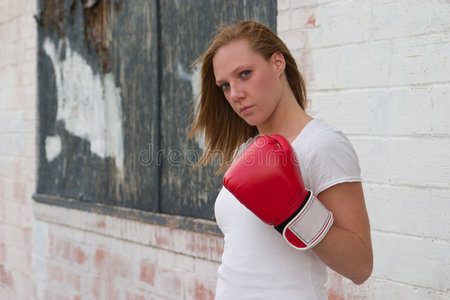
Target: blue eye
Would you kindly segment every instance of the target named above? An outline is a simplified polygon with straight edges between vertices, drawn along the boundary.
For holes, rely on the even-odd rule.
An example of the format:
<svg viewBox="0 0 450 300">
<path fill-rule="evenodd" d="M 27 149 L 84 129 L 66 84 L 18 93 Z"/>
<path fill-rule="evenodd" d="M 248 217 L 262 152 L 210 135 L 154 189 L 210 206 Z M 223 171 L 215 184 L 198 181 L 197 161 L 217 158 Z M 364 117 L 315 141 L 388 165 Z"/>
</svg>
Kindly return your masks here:
<svg viewBox="0 0 450 300">
<path fill-rule="evenodd" d="M 249 76 L 251 72 L 250 70 L 245 70 L 241 72 L 240 75 L 241 78 L 245 78 Z"/>
<path fill-rule="evenodd" d="M 223 83 L 225 84 L 220 85 L 220 87 L 223 91 L 227 91 L 225 90 L 229 89 L 229 84 L 227 83 Z"/>
</svg>

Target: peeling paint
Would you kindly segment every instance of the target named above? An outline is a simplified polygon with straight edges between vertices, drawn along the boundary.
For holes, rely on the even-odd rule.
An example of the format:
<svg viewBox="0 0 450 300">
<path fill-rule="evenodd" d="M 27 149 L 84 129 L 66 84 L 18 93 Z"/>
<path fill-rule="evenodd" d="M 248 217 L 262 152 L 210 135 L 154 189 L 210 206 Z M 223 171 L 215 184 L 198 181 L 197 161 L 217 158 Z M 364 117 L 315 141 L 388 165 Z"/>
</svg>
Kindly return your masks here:
<svg viewBox="0 0 450 300">
<path fill-rule="evenodd" d="M 47 136 L 45 140 L 45 148 L 46 158 L 48 162 L 50 162 L 56 158 L 61 152 L 61 138 L 58 136 Z"/>
<path fill-rule="evenodd" d="M 197 110 L 199 103 L 199 97 L 201 89 L 201 63 L 198 63 L 194 66 L 191 74 L 185 71 L 181 63 L 178 63 L 177 68 L 177 75 L 179 79 L 190 82 L 192 91 L 192 96 L 194 100 L 194 109 Z M 204 151 L 206 150 L 204 134 L 195 136 L 195 140 L 199 147 Z"/>
<path fill-rule="evenodd" d="M 67 131 L 90 142 L 90 150 L 102 158 L 113 157 L 119 171 L 123 171 L 124 157 L 124 152 L 122 122 L 122 101 L 120 88 L 115 86 L 114 77 L 110 72 L 104 75 L 94 73 L 89 65 L 81 55 L 71 49 L 68 39 L 60 40 L 57 46 L 47 37 L 43 45 L 44 50 L 51 60 L 54 69 L 57 92 L 57 121 L 63 121 Z M 61 59 L 63 48 L 65 52 L 64 59 Z"/>
<path fill-rule="evenodd" d="M 123 4 L 121 1 L 119 2 L 100 0 L 72 0 L 69 2 L 62 0 L 41 0 L 43 9 L 36 17 L 39 24 L 45 28 L 53 28 L 61 39 L 66 37 L 66 31 L 68 24 L 72 23 L 78 6 L 82 6 L 83 14 L 84 32 L 85 40 L 92 43 L 97 53 L 103 69 L 105 73 L 109 70 L 109 45 L 112 40 L 111 22 L 114 22 L 117 15 L 122 8 Z"/>
</svg>

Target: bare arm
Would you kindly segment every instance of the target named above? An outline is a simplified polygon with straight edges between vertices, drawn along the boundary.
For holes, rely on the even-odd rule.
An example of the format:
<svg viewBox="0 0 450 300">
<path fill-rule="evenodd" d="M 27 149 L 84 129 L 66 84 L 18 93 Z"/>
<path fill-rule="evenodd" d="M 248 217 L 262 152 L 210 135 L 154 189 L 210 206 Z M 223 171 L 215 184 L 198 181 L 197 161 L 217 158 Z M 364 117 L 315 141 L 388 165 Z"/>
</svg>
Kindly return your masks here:
<svg viewBox="0 0 450 300">
<path fill-rule="evenodd" d="M 368 279 L 372 272 L 373 264 L 373 256 L 370 232 L 370 226 L 364 199 L 363 189 L 361 183 L 344 183 L 336 185 L 325 190 L 318 195 L 318 199 L 333 213 L 334 219 L 334 223 L 325 237 L 317 246 L 313 248 L 315 253 L 319 256 L 326 265 L 340 274 L 348 278 L 357 284 L 361 284 Z"/>
</svg>

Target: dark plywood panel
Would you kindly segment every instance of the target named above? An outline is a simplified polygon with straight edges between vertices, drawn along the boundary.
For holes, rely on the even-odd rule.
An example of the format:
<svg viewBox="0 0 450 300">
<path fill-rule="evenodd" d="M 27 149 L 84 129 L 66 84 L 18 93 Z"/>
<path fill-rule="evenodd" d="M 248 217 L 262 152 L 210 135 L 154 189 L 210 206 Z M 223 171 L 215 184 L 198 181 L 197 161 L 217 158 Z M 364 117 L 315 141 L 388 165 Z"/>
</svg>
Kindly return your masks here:
<svg viewBox="0 0 450 300">
<path fill-rule="evenodd" d="M 258 1 L 136 0 L 132 1 L 112 0 L 85 1 L 81 0 L 39 0 L 38 29 L 39 48 L 38 59 L 39 105 L 39 170 L 37 194 L 60 199 L 74 199 L 94 205 L 98 203 L 163 213 L 213 219 L 213 205 L 223 178 L 215 176 L 217 166 L 201 169 L 191 169 L 202 152 L 201 142 L 186 141 L 192 100 L 195 88 L 193 71 L 189 68 L 193 61 L 203 52 L 217 25 L 223 22 L 233 23 L 239 20 L 254 19 L 276 29 L 276 1 Z M 62 205 L 73 202 L 54 200 Z"/>
<path fill-rule="evenodd" d="M 37 193 L 45 194 L 154 211 L 158 211 L 159 178 L 158 167 L 143 163 L 140 154 L 150 144 L 158 146 L 158 116 L 157 27 L 157 2 L 149 0 L 121 1 L 98 1 L 91 7 L 82 6 L 87 1 L 65 0 L 39 0 L 40 14 L 36 17 L 39 24 L 39 51 L 38 68 L 39 78 L 40 160 Z"/>
<path fill-rule="evenodd" d="M 200 169 L 192 169 L 192 164 L 202 153 L 201 143 L 193 141 L 185 142 L 189 125 L 189 115 L 195 86 L 194 81 L 194 73 L 190 67 L 195 60 L 205 49 L 216 27 L 222 22 L 233 23 L 240 20 L 247 20 L 252 19 L 268 25 L 275 30 L 276 22 L 276 1 L 223 1 L 219 0 L 203 1 L 190 0 L 180 1 L 161 1 L 161 66 L 162 70 L 161 121 L 161 148 L 168 158 L 162 161 L 161 178 L 161 212 L 213 219 L 213 209 L 214 201 L 222 184 L 222 177 L 215 176 L 216 166 Z"/>
</svg>

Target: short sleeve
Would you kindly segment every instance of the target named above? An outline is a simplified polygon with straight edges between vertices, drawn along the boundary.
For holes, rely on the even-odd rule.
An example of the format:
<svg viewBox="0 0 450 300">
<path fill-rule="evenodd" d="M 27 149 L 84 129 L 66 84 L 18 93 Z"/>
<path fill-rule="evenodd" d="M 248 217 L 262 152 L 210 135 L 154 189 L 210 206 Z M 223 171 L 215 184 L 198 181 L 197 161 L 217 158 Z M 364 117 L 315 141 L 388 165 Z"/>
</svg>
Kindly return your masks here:
<svg viewBox="0 0 450 300">
<path fill-rule="evenodd" d="M 362 180 L 358 157 L 349 139 L 339 130 L 327 130 L 319 133 L 312 141 L 309 145 L 308 150 L 309 162 L 306 166 L 307 175 L 310 188 L 316 195 L 328 188 L 337 184 L 347 182 L 361 182 Z"/>
</svg>

